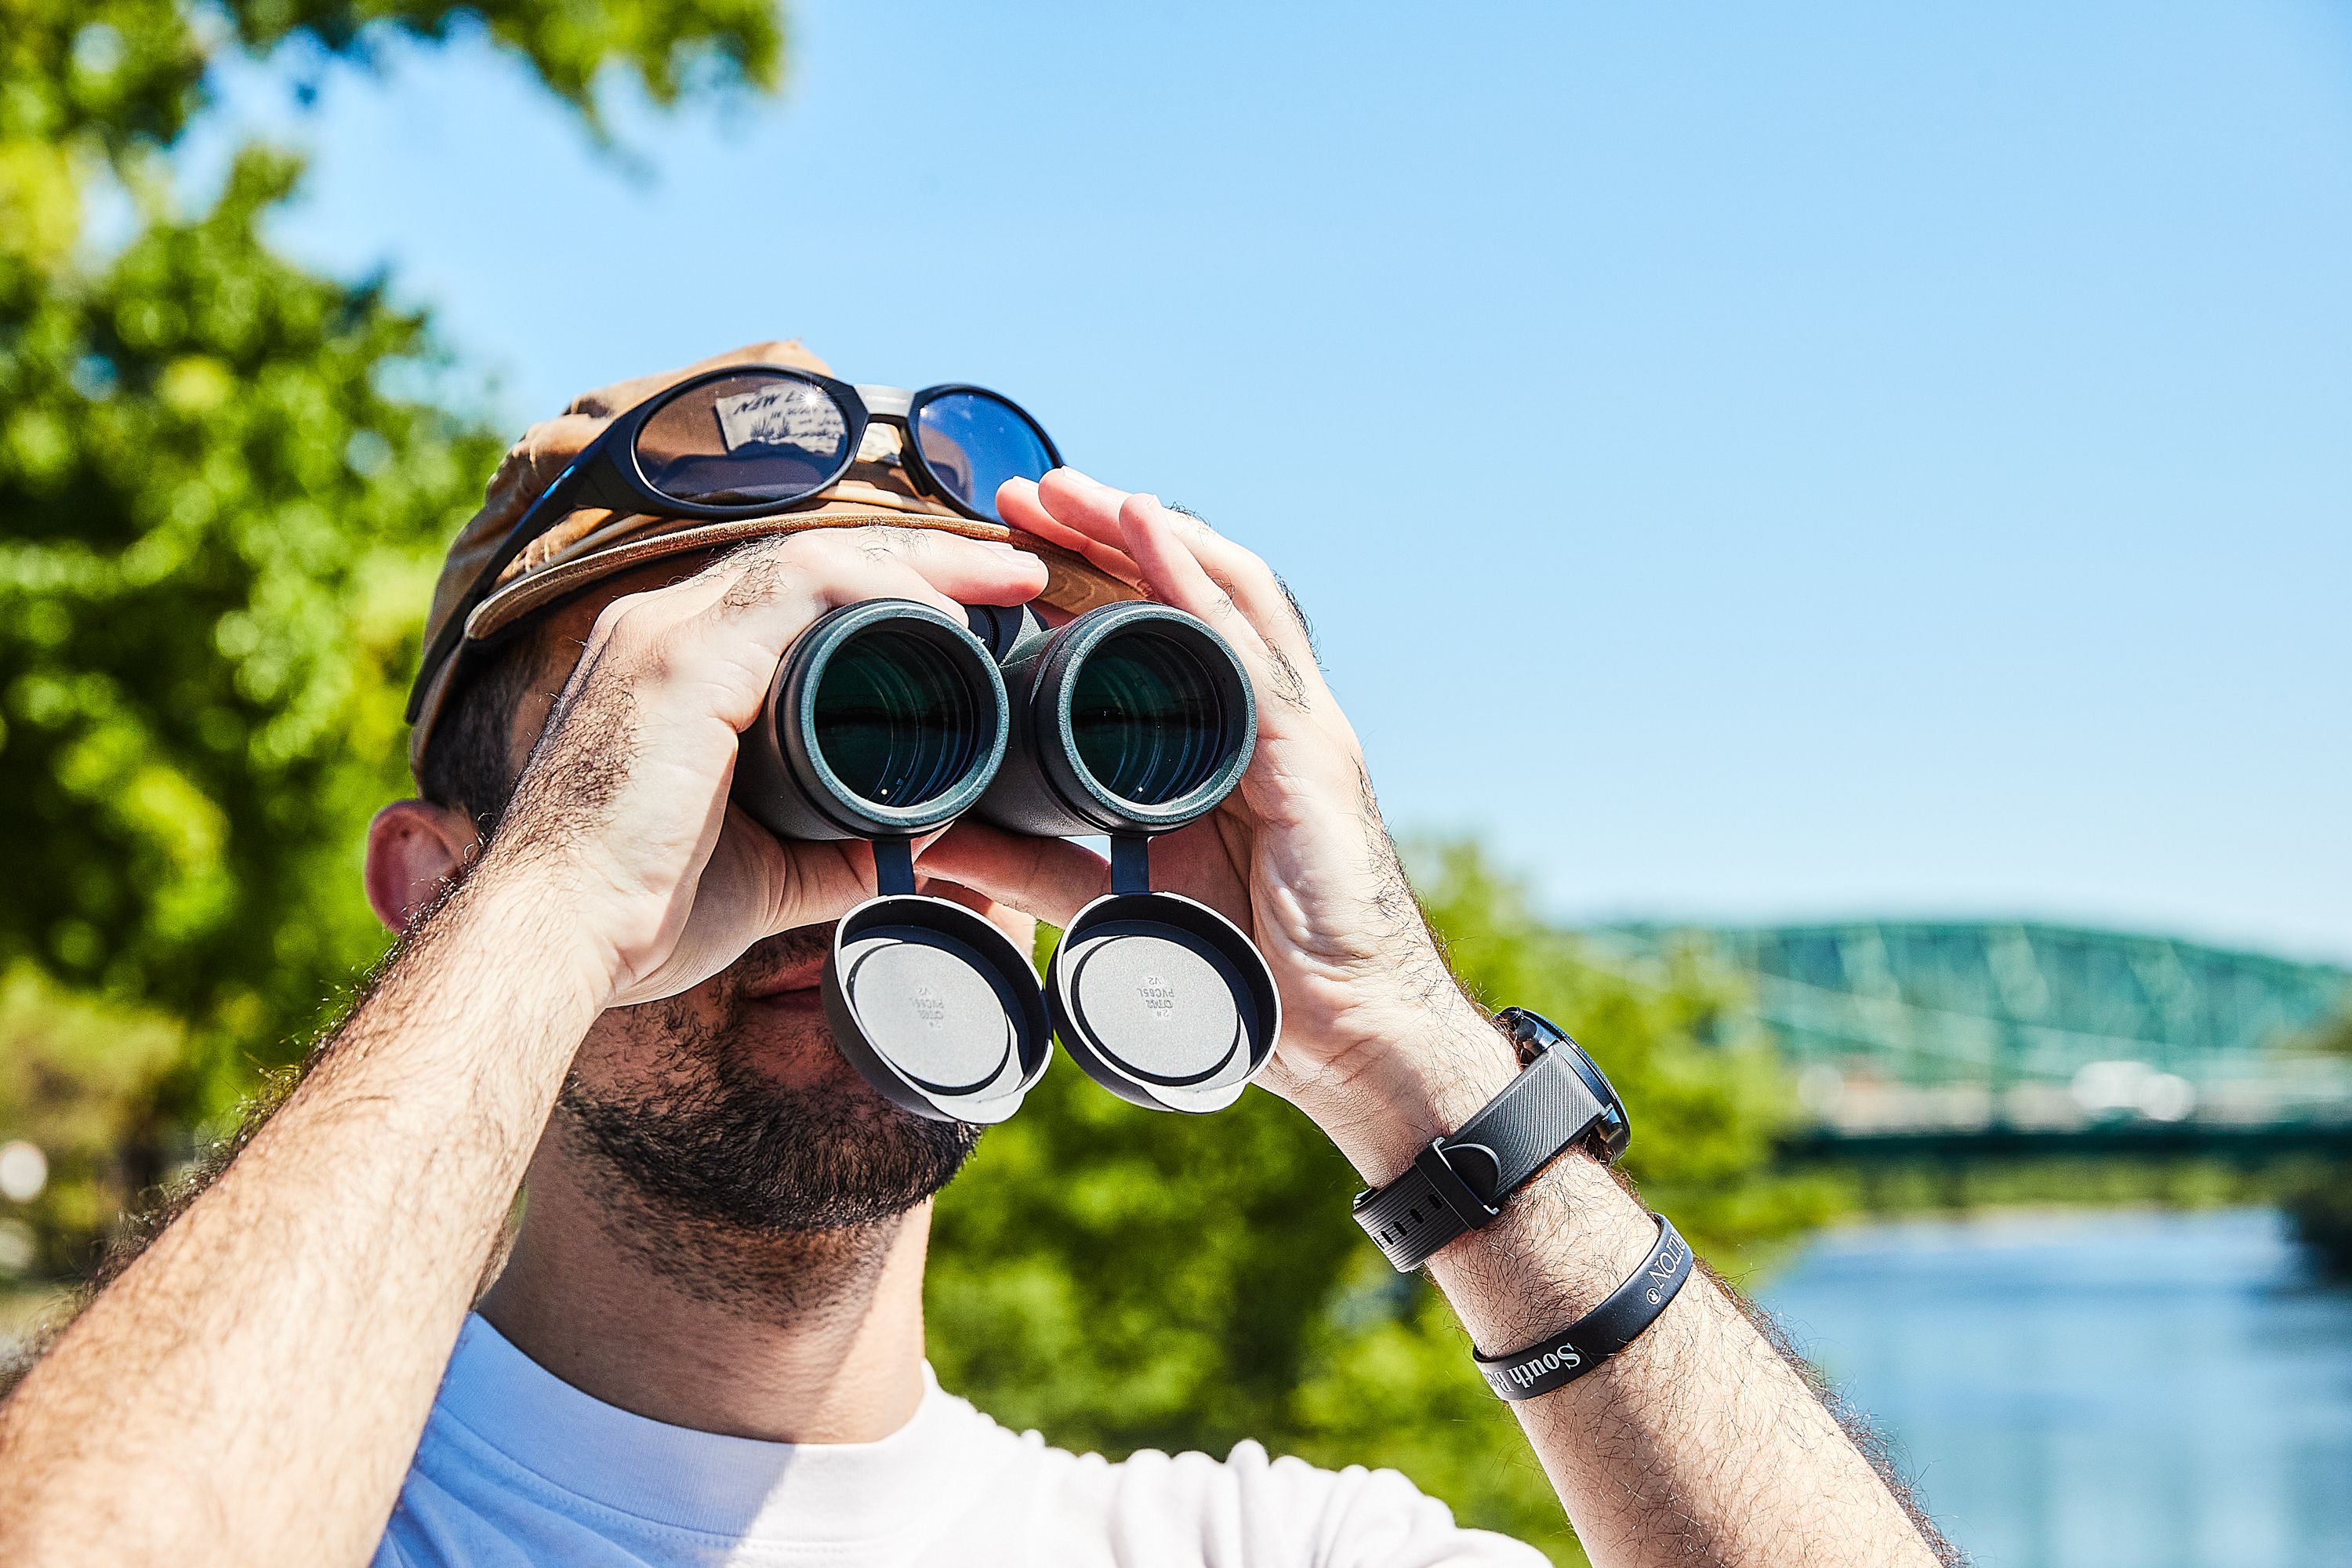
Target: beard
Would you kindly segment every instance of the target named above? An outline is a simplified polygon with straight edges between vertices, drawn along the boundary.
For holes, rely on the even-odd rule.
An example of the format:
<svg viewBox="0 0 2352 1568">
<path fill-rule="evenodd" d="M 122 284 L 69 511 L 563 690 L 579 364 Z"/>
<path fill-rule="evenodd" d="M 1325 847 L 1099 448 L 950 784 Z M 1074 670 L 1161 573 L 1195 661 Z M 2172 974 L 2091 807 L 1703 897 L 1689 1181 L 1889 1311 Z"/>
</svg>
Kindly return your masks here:
<svg viewBox="0 0 2352 1568">
<path fill-rule="evenodd" d="M 708 1247 L 730 1235 L 748 1241 L 854 1230 L 900 1215 L 934 1195 L 956 1174 L 977 1144 L 979 1127 L 919 1118 L 882 1100 L 846 1067 L 820 1018 L 805 1017 L 794 1042 L 804 1054 L 823 1054 L 808 1082 L 788 1081 L 760 1061 L 763 1033 L 754 990 L 775 976 L 812 967 L 831 947 L 831 925 L 797 928 L 757 944 L 730 969 L 683 996 L 608 1014 L 626 1038 L 626 1081 L 587 1081 L 576 1065 L 559 1095 L 559 1111 L 568 1136 L 621 1179 L 632 1207 Z"/>
</svg>

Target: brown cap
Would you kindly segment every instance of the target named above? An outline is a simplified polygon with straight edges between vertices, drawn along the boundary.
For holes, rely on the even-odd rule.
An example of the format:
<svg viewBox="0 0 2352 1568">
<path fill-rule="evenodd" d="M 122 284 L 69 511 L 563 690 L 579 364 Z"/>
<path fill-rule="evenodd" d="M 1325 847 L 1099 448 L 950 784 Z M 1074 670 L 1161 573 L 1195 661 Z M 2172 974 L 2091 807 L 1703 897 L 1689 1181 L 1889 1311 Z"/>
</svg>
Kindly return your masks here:
<svg viewBox="0 0 2352 1568">
<path fill-rule="evenodd" d="M 570 513 L 500 572 L 498 587 L 473 610 L 466 621 L 466 641 L 483 641 L 604 578 L 663 557 L 813 528 L 886 525 L 939 529 L 975 538 L 1012 542 L 1040 558 L 1049 574 L 1042 602 L 1073 615 L 1111 601 L 1140 597 L 1136 588 L 1065 550 L 1001 524 L 974 520 L 918 492 L 897 460 L 894 427 L 877 424 L 844 479 L 812 500 L 766 517 L 715 522 L 587 509 Z M 576 398 L 561 416 L 532 426 L 506 456 L 488 487 L 484 505 L 454 539 L 435 589 L 423 642 L 430 648 L 483 565 L 530 505 L 616 416 L 679 381 L 705 371 L 734 364 L 776 364 L 831 374 L 831 368 L 795 340 L 751 344 L 672 372 L 617 383 Z M 420 774 L 428 737 L 448 696 L 457 661 L 453 658 L 431 673 L 410 739 L 411 769 Z"/>
</svg>

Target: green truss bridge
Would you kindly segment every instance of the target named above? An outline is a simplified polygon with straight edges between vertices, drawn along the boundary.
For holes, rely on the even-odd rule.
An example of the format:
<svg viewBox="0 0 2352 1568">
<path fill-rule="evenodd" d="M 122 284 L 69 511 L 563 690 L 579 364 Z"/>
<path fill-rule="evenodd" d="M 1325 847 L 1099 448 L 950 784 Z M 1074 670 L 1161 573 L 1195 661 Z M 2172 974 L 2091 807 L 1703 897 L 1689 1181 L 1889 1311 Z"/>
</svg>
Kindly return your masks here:
<svg viewBox="0 0 2352 1568">
<path fill-rule="evenodd" d="M 1794 1067 L 1807 1124 L 1794 1141 L 1799 1152 L 1860 1157 L 1949 1153 L 1974 1156 L 2098 1151 L 2266 1155 L 2295 1148 L 2352 1149 L 2352 1053 L 2319 1044 L 2352 1004 L 2352 971 L 2173 940 L 2034 923 L 1864 921 L 1847 923 L 1709 928 L 1611 927 L 1601 939 L 1652 953 L 1669 942 L 1701 941 L 1748 980 L 1757 1017 Z"/>
</svg>

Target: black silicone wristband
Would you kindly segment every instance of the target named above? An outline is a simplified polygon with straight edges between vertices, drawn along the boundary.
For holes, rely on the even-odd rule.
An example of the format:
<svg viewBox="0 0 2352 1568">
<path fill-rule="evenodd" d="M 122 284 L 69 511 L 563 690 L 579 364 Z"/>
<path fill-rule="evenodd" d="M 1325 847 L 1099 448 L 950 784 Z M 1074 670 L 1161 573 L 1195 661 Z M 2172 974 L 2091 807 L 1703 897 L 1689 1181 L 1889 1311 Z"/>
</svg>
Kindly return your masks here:
<svg viewBox="0 0 2352 1568">
<path fill-rule="evenodd" d="M 1352 1215 L 1398 1271 L 1410 1273 L 1461 1236 L 1497 1218 L 1505 1201 L 1554 1159 L 1602 1128 L 1621 1130 L 1626 1125 L 1612 1092 L 1605 1100 L 1591 1086 L 1607 1084 L 1572 1039 L 1559 1033 L 1517 1078 L 1456 1132 L 1435 1140 L 1388 1186 L 1357 1194 Z"/>
<path fill-rule="evenodd" d="M 1474 1354 L 1474 1360 L 1494 1393 L 1507 1402 L 1533 1399 L 1591 1372 L 1638 1337 L 1669 1305 L 1690 1274 L 1694 1261 L 1690 1248 L 1663 1215 L 1653 1215 L 1659 1227 L 1658 1240 L 1641 1268 L 1597 1307 L 1562 1331 L 1511 1354 L 1492 1358 Z"/>
</svg>

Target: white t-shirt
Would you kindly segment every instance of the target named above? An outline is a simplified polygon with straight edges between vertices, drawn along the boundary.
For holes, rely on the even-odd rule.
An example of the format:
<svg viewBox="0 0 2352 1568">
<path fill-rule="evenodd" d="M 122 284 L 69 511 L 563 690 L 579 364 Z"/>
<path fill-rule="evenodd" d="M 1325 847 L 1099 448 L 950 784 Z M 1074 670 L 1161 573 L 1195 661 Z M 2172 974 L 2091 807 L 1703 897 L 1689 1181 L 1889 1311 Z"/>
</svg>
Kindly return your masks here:
<svg viewBox="0 0 2352 1568">
<path fill-rule="evenodd" d="M 1036 1432 L 1016 1435 L 940 1387 L 926 1367 L 926 1395 L 906 1426 L 876 1443 L 790 1446 L 702 1432 L 652 1421 L 595 1400 L 539 1367 L 478 1316 L 465 1325 L 373 1568 L 655 1568 L 748 1565 L 863 1568 L 920 1564 L 1216 1565 L 1504 1565 L 1539 1568 L 1543 1557 L 1519 1542 L 1454 1526 L 1449 1510 L 1392 1470 L 1325 1471 L 1244 1441 L 1222 1463 L 1202 1454 L 1139 1453 L 1120 1464 L 1049 1447 Z"/>
</svg>

